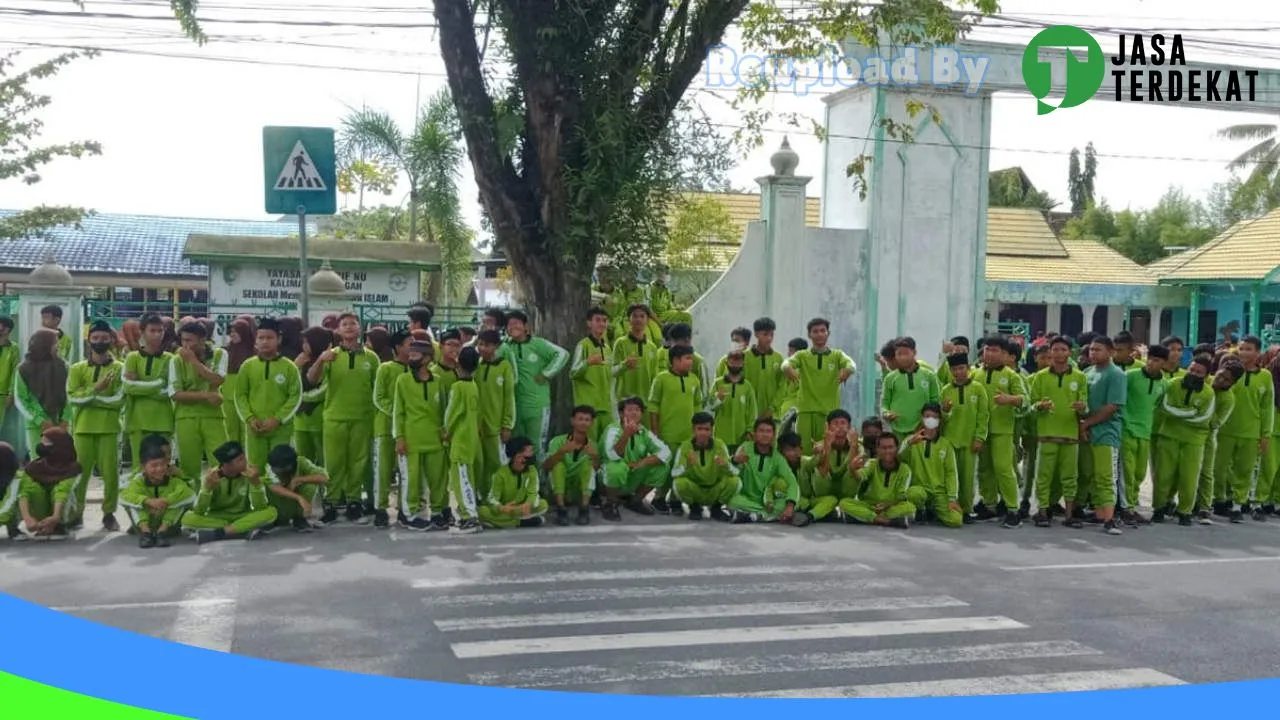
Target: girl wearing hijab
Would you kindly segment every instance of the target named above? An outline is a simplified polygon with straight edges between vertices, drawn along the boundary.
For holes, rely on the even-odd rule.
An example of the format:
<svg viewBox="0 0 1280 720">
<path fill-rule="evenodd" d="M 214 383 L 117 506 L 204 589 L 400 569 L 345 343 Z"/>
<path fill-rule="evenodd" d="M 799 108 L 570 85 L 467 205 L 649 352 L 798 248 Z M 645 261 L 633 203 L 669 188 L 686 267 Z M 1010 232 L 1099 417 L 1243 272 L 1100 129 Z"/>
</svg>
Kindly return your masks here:
<svg viewBox="0 0 1280 720">
<path fill-rule="evenodd" d="M 123 361 L 129 352 L 135 351 L 141 349 L 141 327 L 139 321 L 135 319 L 130 319 L 123 322 L 119 334 L 119 350 L 116 359 Z"/>
<path fill-rule="evenodd" d="M 18 529 L 15 512 L 21 483 L 16 475 L 19 468 L 17 453 L 9 443 L 0 442 L 0 524 L 5 527 L 9 538 L 13 540 L 22 540 L 26 538 Z"/>
<path fill-rule="evenodd" d="M 57 331 L 46 328 L 42 328 L 33 333 L 29 341 L 25 360 L 19 367 L 14 390 L 15 404 L 26 421 L 28 452 L 34 452 L 42 433 L 52 427 L 68 428 L 72 415 L 72 408 L 67 396 L 68 367 L 57 352 L 59 337 Z"/>
<path fill-rule="evenodd" d="M 20 482 L 18 506 L 24 529 L 35 536 L 53 539 L 66 539 L 68 520 L 76 515 L 78 510 L 73 488 L 82 471 L 77 459 L 71 435 L 63 428 L 51 427 L 43 431 L 34 447 L 36 459 L 28 463 L 18 477 Z"/>
<path fill-rule="evenodd" d="M 163 329 L 163 338 L 161 351 L 167 353 L 174 353 L 178 347 L 180 343 L 175 322 L 172 317 L 166 316 L 161 316 L 161 320 Z"/>
<path fill-rule="evenodd" d="M 391 335 L 385 327 L 380 326 L 376 326 L 369 329 L 365 335 L 365 345 L 377 355 L 381 363 L 389 362 L 394 359 L 394 349 L 392 348 Z"/>
<path fill-rule="evenodd" d="M 223 399 L 222 407 L 224 423 L 228 441 L 244 442 L 243 425 L 235 406 L 235 393 L 237 385 L 237 376 L 244 361 L 253 356 L 255 349 L 255 324 L 250 316 L 240 316 L 233 321 L 228 331 L 228 339 L 225 348 L 227 355 L 227 371 L 219 391 Z"/>
<path fill-rule="evenodd" d="M 298 455 L 318 465 L 323 466 L 323 416 L 322 409 L 327 386 L 323 378 L 318 382 L 311 382 L 307 376 L 307 372 L 319 356 L 331 347 L 333 342 L 333 332 L 323 327 L 314 326 L 303 332 L 302 351 L 295 361 L 303 380 L 302 400 L 294 423 L 294 445 Z"/>
<path fill-rule="evenodd" d="M 280 354 L 287 359 L 294 360 L 302 353 L 302 347 L 304 326 L 302 318 L 287 316 L 279 318 L 279 325 L 281 334 L 280 345 Z"/>
</svg>

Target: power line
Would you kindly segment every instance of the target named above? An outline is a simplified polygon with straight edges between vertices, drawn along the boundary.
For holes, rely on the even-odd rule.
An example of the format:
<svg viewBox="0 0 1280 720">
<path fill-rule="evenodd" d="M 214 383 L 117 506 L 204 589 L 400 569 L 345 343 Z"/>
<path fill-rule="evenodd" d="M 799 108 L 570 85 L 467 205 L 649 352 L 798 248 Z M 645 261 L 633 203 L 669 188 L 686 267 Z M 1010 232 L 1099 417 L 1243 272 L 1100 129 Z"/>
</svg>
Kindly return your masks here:
<svg viewBox="0 0 1280 720">
<path fill-rule="evenodd" d="M 226 18 L 198 17 L 199 24 L 273 25 L 308 27 L 357 27 L 375 29 L 437 29 L 436 23 L 403 23 L 305 20 L 247 18 Z M 56 11 L 24 8 L 0 8 L 0 15 L 10 15 L 22 17 L 87 18 L 116 20 L 174 22 L 174 17 L 166 15 L 139 15 L 123 13 Z M 350 12 L 358 12 L 354 8 Z"/>
</svg>

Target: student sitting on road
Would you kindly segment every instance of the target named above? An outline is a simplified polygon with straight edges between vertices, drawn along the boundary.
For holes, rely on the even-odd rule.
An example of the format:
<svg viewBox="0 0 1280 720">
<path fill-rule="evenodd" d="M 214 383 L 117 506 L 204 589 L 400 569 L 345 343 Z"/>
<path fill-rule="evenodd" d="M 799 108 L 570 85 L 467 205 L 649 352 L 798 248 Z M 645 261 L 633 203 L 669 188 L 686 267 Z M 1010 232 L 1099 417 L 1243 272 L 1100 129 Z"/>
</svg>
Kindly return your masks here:
<svg viewBox="0 0 1280 720">
<path fill-rule="evenodd" d="M 178 527 L 182 517 L 195 502 L 196 494 L 180 475 L 171 474 L 167 447 L 160 443 L 144 440 L 141 445 L 140 456 L 141 469 L 133 474 L 120 496 L 121 503 L 139 535 L 140 548 L 170 547 L 169 533 Z"/>
<path fill-rule="evenodd" d="M 193 509 L 184 516 L 182 523 L 184 529 L 195 532 L 195 541 L 200 544 L 239 537 L 256 541 L 277 519 L 277 511 L 269 502 L 266 489 L 257 469 L 248 465 L 244 450 L 239 442 L 226 442 L 213 453 L 218 465 L 208 472 Z"/>
<path fill-rule="evenodd" d="M 485 501 L 478 509 L 480 520 L 486 527 L 495 528 L 533 527 L 543 525 L 549 504 L 539 494 L 539 477 L 535 457 L 535 448 L 531 440 L 525 437 L 513 437 L 505 444 L 505 452 L 509 460 L 492 475 L 489 492 Z"/>
<path fill-rule="evenodd" d="M 311 533 L 312 527 L 310 520 L 315 502 L 320 490 L 328 481 L 328 476 L 324 468 L 299 455 L 291 445 L 281 444 L 273 448 L 268 455 L 267 481 L 270 492 L 267 497 L 277 512 L 276 525 L 291 525 L 296 532 Z"/>
<path fill-rule="evenodd" d="M 5 526 L 9 539 L 20 540 L 27 539 L 17 528 L 15 513 L 21 483 L 17 475 L 19 464 L 16 452 L 10 443 L 0 442 L 0 525 Z"/>
<path fill-rule="evenodd" d="M 562 526 L 569 525 L 568 504 L 576 504 L 578 509 L 575 521 L 578 525 L 590 524 L 590 501 L 592 482 L 601 460 L 599 451 L 590 439 L 596 410 L 591 405 L 580 405 L 573 409 L 570 433 L 558 436 L 551 441 L 542 468 L 551 475 L 552 494 L 556 503 L 556 523 Z"/>
<path fill-rule="evenodd" d="M 840 507 L 847 522 L 890 526 L 904 529 L 909 526 L 909 519 L 916 515 L 916 507 L 908 498 L 913 475 L 910 467 L 899 459 L 899 439 L 891 433 L 887 432 L 879 436 L 876 447 L 876 458 L 868 466 L 866 457 L 860 456 L 851 460 L 851 469 L 857 472 L 861 483 L 857 498 L 841 499 Z"/>
<path fill-rule="evenodd" d="M 20 483 L 18 505 L 24 528 L 37 537 L 49 539 L 67 539 L 67 522 L 76 515 L 76 501 L 72 491 L 82 471 L 76 455 L 72 437 L 65 429 L 55 426 L 44 430 L 34 450 L 35 460 L 29 462 L 18 476 Z"/>
<path fill-rule="evenodd" d="M 694 521 L 703 519 L 703 506 L 709 506 L 711 519 L 728 520 L 724 507 L 737 491 L 739 484 L 738 469 L 733 465 L 729 448 L 723 440 L 715 436 L 715 420 L 709 412 L 699 412 L 692 416 L 692 438 L 679 446 L 672 464 L 673 486 L 678 500 L 689 505 L 689 518 Z"/>
<path fill-rule="evenodd" d="M 799 486 L 786 458 L 774 448 L 775 422 L 770 418 L 761 417 L 755 420 L 752 441 L 741 446 L 732 460 L 738 466 L 741 480 L 738 493 L 728 502 L 729 508 L 733 510 L 732 523 L 771 522 L 792 524 L 799 499 Z"/>
</svg>

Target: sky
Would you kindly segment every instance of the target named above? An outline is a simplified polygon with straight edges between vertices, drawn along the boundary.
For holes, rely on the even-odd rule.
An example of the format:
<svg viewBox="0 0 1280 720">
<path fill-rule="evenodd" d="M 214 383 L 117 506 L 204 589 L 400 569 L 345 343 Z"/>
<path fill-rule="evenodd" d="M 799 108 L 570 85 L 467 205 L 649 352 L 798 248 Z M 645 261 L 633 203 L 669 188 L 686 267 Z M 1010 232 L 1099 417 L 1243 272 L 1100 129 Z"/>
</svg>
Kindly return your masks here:
<svg viewBox="0 0 1280 720">
<path fill-rule="evenodd" d="M 58 160 L 42 168 L 43 181 L 30 187 L 11 180 L 0 185 L 0 208 L 17 209 L 42 203 L 79 205 L 105 212 L 264 220 L 260 133 L 264 125 L 337 126 L 349 109 L 364 106 L 386 110 L 407 128 L 419 101 L 446 87 L 431 11 L 424 0 L 211 0 L 201 4 L 211 42 L 201 48 L 181 36 L 164 0 L 86 0 L 84 16 L 70 0 L 6 0 L 0 6 L 0 53 L 21 50 L 20 63 L 36 62 L 58 51 L 47 46 L 92 46 L 106 50 L 95 59 L 78 61 L 37 87 L 54 101 L 41 114 L 45 143 L 92 139 L 103 144 L 102 157 Z M 1099 157 L 1097 193 L 1115 209 L 1151 207 L 1172 184 L 1199 198 L 1229 176 L 1225 164 L 1245 146 L 1216 138 L 1216 130 L 1235 123 L 1274 121 L 1246 113 L 1094 101 L 1072 109 L 1037 117 L 1033 98 L 1023 95 L 997 95 L 993 101 L 991 169 L 1020 165 L 1040 189 L 1065 202 L 1069 151 L 1093 141 Z M 1280 6 L 1252 0 L 1220 0 L 1211 5 L 1187 0 L 1002 0 L 1003 27 L 977 30 L 970 39 L 1025 43 L 1038 29 L 1008 27 L 1021 19 L 1046 24 L 1084 24 L 1138 31 L 1183 32 L 1188 60 L 1280 68 L 1280 46 L 1267 45 L 1265 32 L 1280 29 Z M 785 135 L 801 158 L 797 173 L 816 177 L 809 194 L 820 193 L 821 145 L 813 133 L 774 122 L 758 150 L 743 155 L 730 180 L 752 192 L 755 178 L 768 173 L 768 159 Z M 694 81 L 704 106 L 727 133 L 742 120 L 727 104 L 734 91 L 708 88 L 705 75 Z M 764 101 L 766 110 L 792 110 L 818 120 L 823 112 L 822 90 L 801 95 L 779 90 Z M 473 227 L 478 227 L 478 202 L 469 166 L 462 170 L 464 209 Z M 403 203 L 405 187 L 383 201 Z M 1111 54 L 1115 40 L 1100 39 L 1105 53 Z"/>
</svg>

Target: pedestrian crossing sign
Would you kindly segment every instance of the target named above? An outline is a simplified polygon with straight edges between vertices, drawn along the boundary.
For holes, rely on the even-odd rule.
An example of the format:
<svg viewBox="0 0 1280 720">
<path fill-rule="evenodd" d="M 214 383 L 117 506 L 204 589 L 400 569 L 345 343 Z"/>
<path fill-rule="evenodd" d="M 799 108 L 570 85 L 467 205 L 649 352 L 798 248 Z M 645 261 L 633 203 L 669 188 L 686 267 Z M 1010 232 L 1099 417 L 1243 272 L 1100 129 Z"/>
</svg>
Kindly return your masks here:
<svg viewBox="0 0 1280 720">
<path fill-rule="evenodd" d="M 301 210 L 310 215 L 331 215 L 337 213 L 335 136 L 333 128 L 309 127 L 264 127 L 263 132 L 263 164 L 266 213 L 275 214 L 293 214 Z"/>
</svg>

